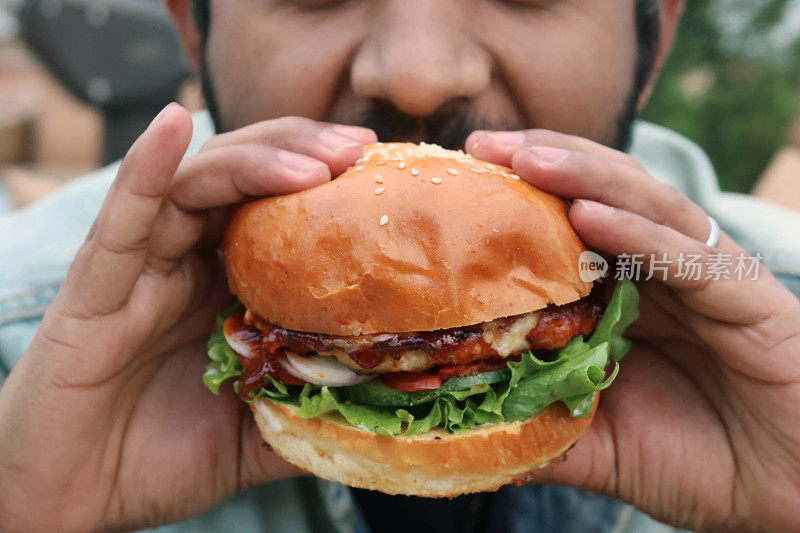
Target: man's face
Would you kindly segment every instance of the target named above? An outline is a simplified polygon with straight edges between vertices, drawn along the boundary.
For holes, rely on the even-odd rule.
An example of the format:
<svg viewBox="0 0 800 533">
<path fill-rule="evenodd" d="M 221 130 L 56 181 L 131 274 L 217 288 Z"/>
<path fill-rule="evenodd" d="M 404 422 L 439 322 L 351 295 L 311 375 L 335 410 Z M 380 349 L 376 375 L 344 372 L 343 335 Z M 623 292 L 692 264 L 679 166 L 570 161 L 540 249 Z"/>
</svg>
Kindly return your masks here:
<svg viewBox="0 0 800 533">
<path fill-rule="evenodd" d="M 426 141 L 460 148 L 471 130 L 544 128 L 589 138 L 612 146 L 619 143 L 618 122 L 631 106 L 637 50 L 634 0 L 212 0 L 210 32 L 206 50 L 206 75 L 217 104 L 220 130 L 231 130 L 262 120 L 291 115 L 332 122 L 364 125 L 375 128 L 382 140 Z"/>
</svg>

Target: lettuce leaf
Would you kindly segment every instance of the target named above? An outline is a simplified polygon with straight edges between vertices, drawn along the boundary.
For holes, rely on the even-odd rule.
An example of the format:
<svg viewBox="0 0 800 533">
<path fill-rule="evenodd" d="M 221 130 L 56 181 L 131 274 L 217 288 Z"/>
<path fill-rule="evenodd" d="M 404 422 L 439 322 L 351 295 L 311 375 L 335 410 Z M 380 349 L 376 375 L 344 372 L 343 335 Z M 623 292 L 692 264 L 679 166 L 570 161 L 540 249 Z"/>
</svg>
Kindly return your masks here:
<svg viewBox="0 0 800 533">
<path fill-rule="evenodd" d="M 626 329 L 639 318 L 639 294 L 633 282 L 624 277 L 617 285 L 606 309 L 600 321 L 588 342 L 590 346 L 595 347 L 605 342 L 609 344 L 610 353 L 614 361 L 619 361 L 630 350 L 631 341 L 622 337 Z"/>
<path fill-rule="evenodd" d="M 572 339 L 567 347 L 551 354 L 551 360 L 541 360 L 529 351 L 523 352 L 521 360 L 507 364 L 512 373 L 507 381 L 490 385 L 483 383 L 466 390 L 446 392 L 429 403 L 402 408 L 372 405 L 355 401 L 347 396 L 347 389 L 307 384 L 302 387 L 286 386 L 267 376 L 265 386 L 252 394 L 253 399 L 259 398 L 296 407 L 300 417 L 340 416 L 350 424 L 380 435 L 416 435 L 438 427 L 452 433 L 458 433 L 482 425 L 525 420 L 555 402 L 562 401 L 576 418 L 589 416 L 597 392 L 606 388 L 614 381 L 619 369 L 618 361 L 630 350 L 631 342 L 621 336 L 625 329 L 638 318 L 639 293 L 630 280 L 623 279 L 618 284 L 604 314 L 592 336 L 587 341 L 581 336 Z M 236 355 L 226 342 L 221 332 L 225 318 L 239 308 L 240 304 L 226 311 L 218 321 L 218 330 L 209 340 L 208 347 L 211 360 L 203 377 L 204 384 L 217 395 L 221 382 L 242 375 Z M 613 364 L 611 372 L 605 372 Z"/>
<path fill-rule="evenodd" d="M 223 325 L 226 319 L 235 312 L 244 306 L 238 301 L 228 307 L 222 314 L 217 317 L 217 329 L 210 337 L 207 343 L 208 355 L 211 360 L 208 364 L 202 378 L 204 384 L 213 394 L 219 394 L 220 385 L 228 379 L 241 377 L 241 367 L 237 355 L 226 341 L 223 332 Z"/>
</svg>

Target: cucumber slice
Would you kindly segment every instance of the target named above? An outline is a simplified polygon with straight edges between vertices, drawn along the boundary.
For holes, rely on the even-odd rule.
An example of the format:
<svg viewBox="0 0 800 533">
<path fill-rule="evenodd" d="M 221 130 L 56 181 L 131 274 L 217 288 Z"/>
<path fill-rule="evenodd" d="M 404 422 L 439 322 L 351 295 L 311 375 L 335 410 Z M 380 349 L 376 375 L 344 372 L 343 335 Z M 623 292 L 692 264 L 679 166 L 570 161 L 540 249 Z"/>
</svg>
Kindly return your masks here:
<svg viewBox="0 0 800 533">
<path fill-rule="evenodd" d="M 438 389 L 409 392 L 396 389 L 384 385 L 379 378 L 361 384 L 339 387 L 335 390 L 344 392 L 348 398 L 356 402 L 370 405 L 387 406 L 408 407 L 434 401 L 438 395 Z"/>
<path fill-rule="evenodd" d="M 448 392 L 453 391 L 469 389 L 476 385 L 484 383 L 491 384 L 507 381 L 511 377 L 511 373 L 510 369 L 506 368 L 493 371 L 452 378 L 444 383 L 438 390 L 444 390 Z"/>
<path fill-rule="evenodd" d="M 438 389 L 408 392 L 392 388 L 385 385 L 378 379 L 359 384 L 337 388 L 336 390 L 344 392 L 349 399 L 363 404 L 385 406 L 408 407 L 430 402 L 448 392 L 469 389 L 482 383 L 491 384 L 509 380 L 511 372 L 508 368 L 488 372 L 453 378 L 447 381 Z"/>
</svg>

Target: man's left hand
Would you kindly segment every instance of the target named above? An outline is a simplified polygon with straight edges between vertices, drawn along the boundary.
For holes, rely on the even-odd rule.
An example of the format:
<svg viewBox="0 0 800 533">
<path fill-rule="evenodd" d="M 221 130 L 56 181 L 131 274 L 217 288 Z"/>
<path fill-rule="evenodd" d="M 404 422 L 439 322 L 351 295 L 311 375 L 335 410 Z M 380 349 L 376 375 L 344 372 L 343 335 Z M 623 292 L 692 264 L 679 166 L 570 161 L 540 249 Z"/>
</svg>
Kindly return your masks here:
<svg viewBox="0 0 800 533">
<path fill-rule="evenodd" d="M 636 282 L 642 296 L 641 317 L 627 332 L 635 342 L 615 384 L 602 396 L 595 421 L 564 462 L 546 468 L 535 476 L 535 481 L 568 485 L 620 497 L 664 522 L 697 530 L 718 529 L 800 530 L 800 425 L 796 414 L 800 403 L 800 302 L 762 266 L 756 278 L 710 279 L 705 269 L 699 279 L 680 274 L 678 256 L 699 256 L 701 264 L 708 265 L 717 253 L 737 257 L 746 253 L 724 233 L 717 248 L 706 245 L 710 228 L 707 214 L 677 189 L 657 181 L 632 157 L 585 139 L 541 130 L 517 132 L 476 132 L 467 139 L 466 149 L 477 158 L 511 167 L 523 179 L 541 189 L 574 201 L 569 211 L 570 222 L 588 247 L 613 255 L 628 254 L 643 258 L 642 273 L 648 270 L 652 257 L 667 264 L 664 276 Z"/>
</svg>

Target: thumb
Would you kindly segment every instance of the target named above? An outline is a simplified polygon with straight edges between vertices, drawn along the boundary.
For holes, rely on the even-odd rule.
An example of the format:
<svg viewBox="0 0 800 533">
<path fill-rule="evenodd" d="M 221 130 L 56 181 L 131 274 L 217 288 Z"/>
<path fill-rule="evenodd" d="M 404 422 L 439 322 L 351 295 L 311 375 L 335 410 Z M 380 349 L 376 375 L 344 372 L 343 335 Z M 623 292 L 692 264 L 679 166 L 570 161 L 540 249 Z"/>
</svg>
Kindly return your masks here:
<svg viewBox="0 0 800 533">
<path fill-rule="evenodd" d="M 255 421 L 253 413 L 243 405 L 241 424 L 241 441 L 238 487 L 240 491 L 250 487 L 303 474 L 304 472 L 279 456 L 265 442 Z"/>
</svg>

